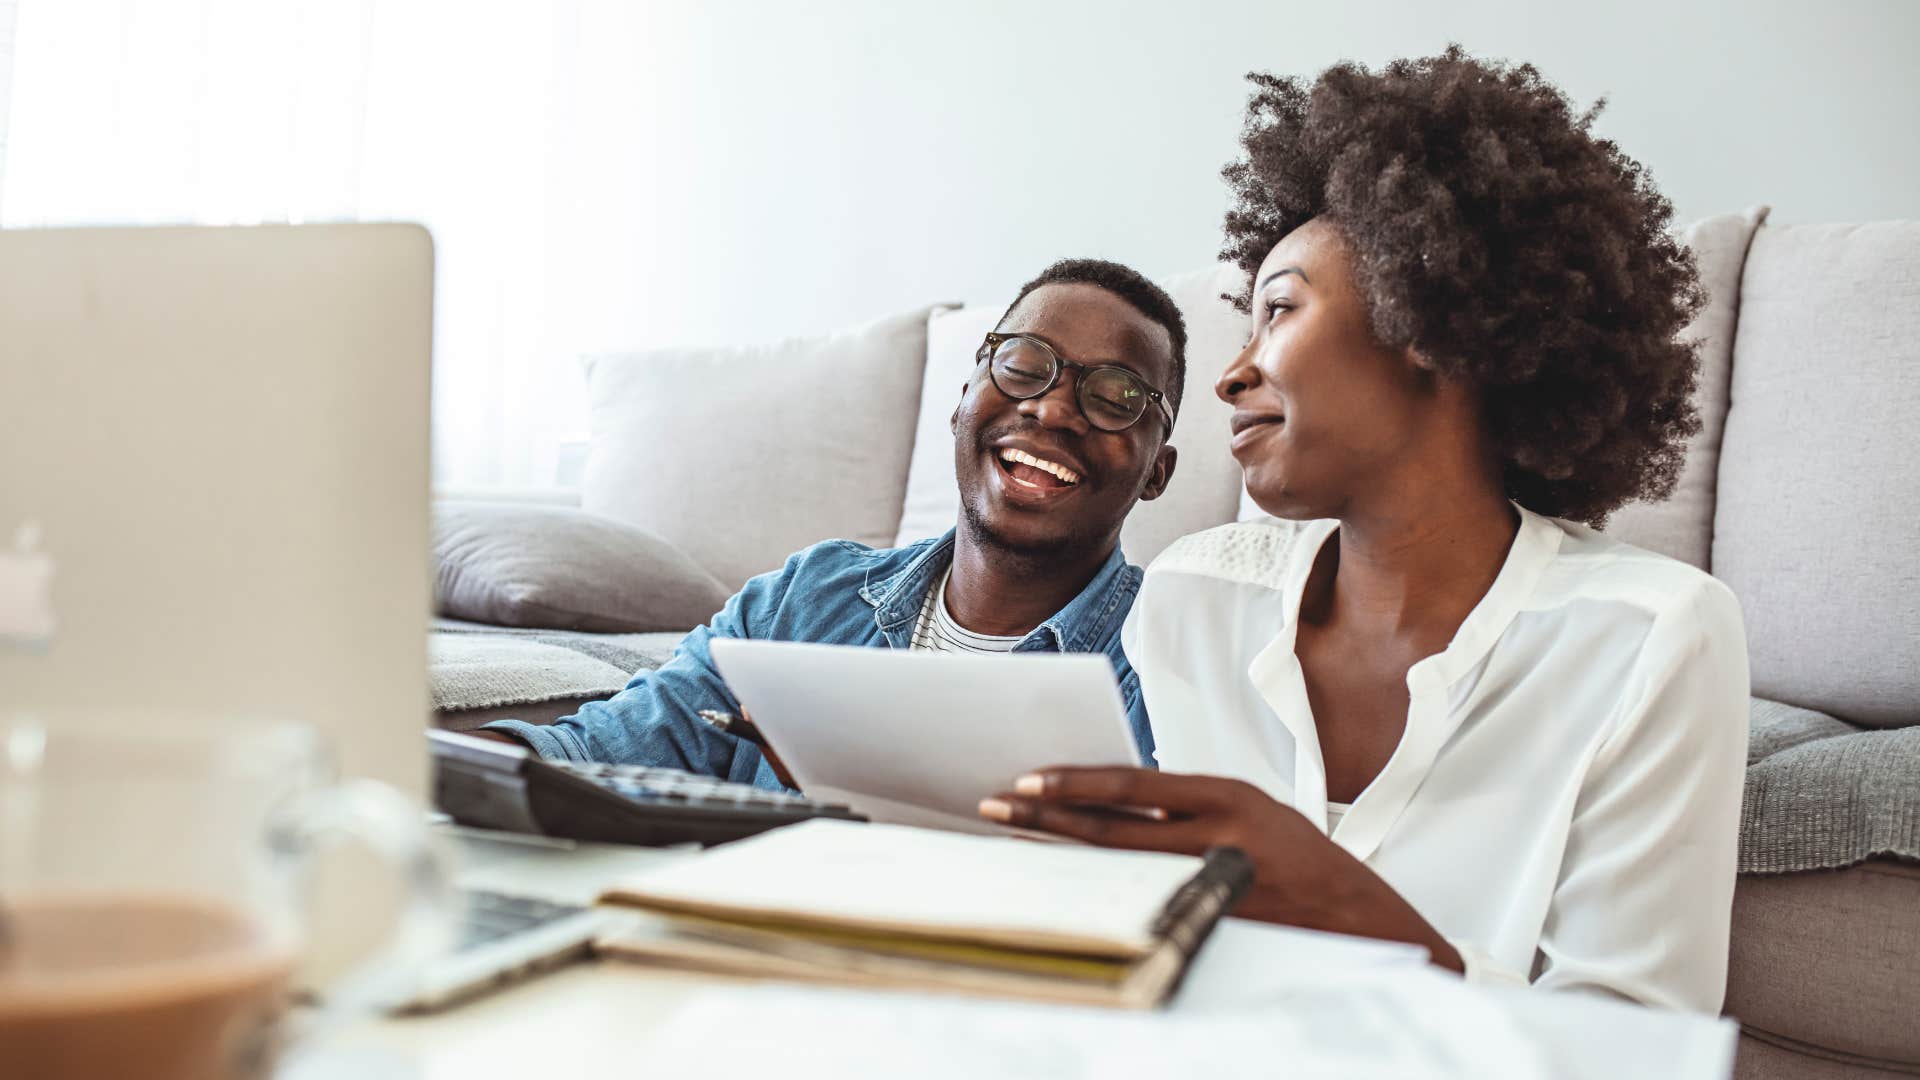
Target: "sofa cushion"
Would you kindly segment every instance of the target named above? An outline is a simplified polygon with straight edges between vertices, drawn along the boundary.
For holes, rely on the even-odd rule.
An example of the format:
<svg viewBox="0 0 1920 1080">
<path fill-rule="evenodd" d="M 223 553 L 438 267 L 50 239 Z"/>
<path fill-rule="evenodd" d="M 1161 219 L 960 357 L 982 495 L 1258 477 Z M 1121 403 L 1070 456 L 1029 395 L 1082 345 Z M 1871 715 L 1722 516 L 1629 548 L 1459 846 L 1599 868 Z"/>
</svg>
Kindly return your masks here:
<svg viewBox="0 0 1920 1080">
<path fill-rule="evenodd" d="M 1732 1080 L 1892 1080 L 1913 1074 L 1910 1070 L 1869 1059 L 1846 1055 L 1758 1031 L 1742 1030 L 1739 1037 Z"/>
<path fill-rule="evenodd" d="M 1914 1024 L 1914 1003 L 1920 1000 L 1920 968 L 1912 960 L 1920 951 L 1920 865 L 1876 860 L 1849 869 L 1741 878 L 1734 897 L 1726 1014 L 1738 1018 L 1753 1037 L 1831 1058 L 1912 1070 L 1920 1064 L 1920 1025 Z"/>
<path fill-rule="evenodd" d="M 789 554 L 823 539 L 842 538 L 879 546 L 890 546 L 898 528 L 926 356 L 928 307 L 837 333 L 758 346 L 668 349 L 591 357 L 587 363 L 592 428 L 582 490 L 582 508 L 644 527 L 686 551 L 733 590 L 755 574 L 778 568 Z"/>
<path fill-rule="evenodd" d="M 1749 243 L 1769 210 L 1763 206 L 1741 213 L 1716 216 L 1692 223 L 1680 235 L 1696 260 L 1707 303 L 1680 336 L 1698 345 L 1700 368 L 1695 398 L 1702 429 L 1689 441 L 1685 466 L 1670 497 L 1661 502 L 1632 504 L 1613 514 L 1606 531 L 1628 543 L 1685 561 L 1701 570 L 1709 570 L 1721 439 L 1728 410 L 1735 326 L 1740 307 L 1740 283 Z"/>
<path fill-rule="evenodd" d="M 673 545 L 636 526 L 566 507 L 475 502 L 440 502 L 434 510 L 435 607 L 444 616 L 503 626 L 618 633 L 682 629 L 708 620 L 731 595 L 716 578 Z"/>
<path fill-rule="evenodd" d="M 1750 709 L 1749 766 L 1746 773 L 1739 869 L 1743 873 L 1782 873 L 1851 866 L 1874 856 L 1891 855 L 1920 860 L 1920 726 L 1897 730 L 1860 729 L 1823 714 L 1756 699 Z"/>
<path fill-rule="evenodd" d="M 1755 233 L 1745 265 L 1728 413 L 1720 458 L 1712 569 L 1743 601 L 1755 693 L 1882 728 L 1920 722 L 1920 492 L 1913 472 L 1920 445 L 1920 247 L 1920 222 L 1887 222 L 1855 226 L 1763 226 Z"/>
<path fill-rule="evenodd" d="M 1233 520 L 1241 489 L 1240 472 L 1228 450 L 1230 409 L 1213 395 L 1212 385 L 1244 338 L 1243 318 L 1219 296 L 1239 288 L 1238 270 L 1228 264 L 1160 281 L 1181 309 L 1188 327 L 1187 372 L 1173 442 L 1179 456 L 1172 485 L 1160 499 L 1136 506 L 1122 530 L 1122 547 L 1132 563 L 1145 565 L 1175 538 Z M 933 315 L 928 328 L 928 353 L 912 461 L 896 544 L 904 544 L 941 534 L 955 525 L 958 507 L 950 417 L 975 368 L 977 348 L 1004 311 L 1004 305 L 977 305 Z"/>
</svg>

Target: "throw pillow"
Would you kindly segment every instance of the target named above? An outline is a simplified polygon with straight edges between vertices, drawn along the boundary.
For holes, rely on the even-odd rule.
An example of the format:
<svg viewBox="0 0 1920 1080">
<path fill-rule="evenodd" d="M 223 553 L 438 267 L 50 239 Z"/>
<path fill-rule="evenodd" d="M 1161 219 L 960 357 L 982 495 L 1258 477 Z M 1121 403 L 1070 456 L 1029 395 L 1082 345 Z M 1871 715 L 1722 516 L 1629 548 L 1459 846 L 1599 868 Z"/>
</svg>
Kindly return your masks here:
<svg viewBox="0 0 1920 1080">
<path fill-rule="evenodd" d="M 899 523 L 926 354 L 928 307 L 833 334 L 757 346 L 678 348 L 588 358 L 591 431 L 582 495 L 584 509 L 642 526 L 684 549 L 732 589 L 753 575 L 778 568 L 789 554 L 824 539 L 841 538 L 881 547 L 891 545 Z"/>
<path fill-rule="evenodd" d="M 731 593 L 722 583 L 672 544 L 636 526 L 567 507 L 487 503 L 442 502 L 435 508 L 436 608 L 444 616 L 497 625 L 613 633 L 684 630 L 706 621 L 723 606 Z"/>
<path fill-rule="evenodd" d="M 1919 457 L 1920 371 L 1920 222 L 1885 221 L 1854 225 L 1766 226 L 1756 231 L 1745 263 L 1712 537 L 1711 571 L 1738 594 L 1745 617 L 1754 693 L 1865 725 L 1900 728 L 1920 721 L 1920 504 L 1913 463 Z"/>
</svg>

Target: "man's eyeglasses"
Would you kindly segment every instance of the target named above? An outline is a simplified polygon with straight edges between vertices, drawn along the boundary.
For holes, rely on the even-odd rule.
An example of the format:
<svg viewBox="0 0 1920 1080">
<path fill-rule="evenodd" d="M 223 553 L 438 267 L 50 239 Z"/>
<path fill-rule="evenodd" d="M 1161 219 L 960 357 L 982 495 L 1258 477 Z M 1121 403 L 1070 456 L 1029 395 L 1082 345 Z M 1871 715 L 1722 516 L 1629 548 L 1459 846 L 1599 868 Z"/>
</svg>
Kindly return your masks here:
<svg viewBox="0 0 1920 1080">
<path fill-rule="evenodd" d="M 1113 432 L 1124 430 L 1138 422 L 1151 403 L 1159 408 L 1170 437 L 1175 418 L 1163 392 L 1153 388 L 1132 371 L 1118 365 L 1087 365 L 1064 359 L 1047 343 L 1031 335 L 989 333 L 978 351 L 976 360 L 988 364 L 989 377 L 1000 392 L 1018 401 L 1036 398 L 1048 393 L 1058 382 L 1063 368 L 1076 371 L 1076 399 L 1083 416 L 1096 429 Z"/>
</svg>

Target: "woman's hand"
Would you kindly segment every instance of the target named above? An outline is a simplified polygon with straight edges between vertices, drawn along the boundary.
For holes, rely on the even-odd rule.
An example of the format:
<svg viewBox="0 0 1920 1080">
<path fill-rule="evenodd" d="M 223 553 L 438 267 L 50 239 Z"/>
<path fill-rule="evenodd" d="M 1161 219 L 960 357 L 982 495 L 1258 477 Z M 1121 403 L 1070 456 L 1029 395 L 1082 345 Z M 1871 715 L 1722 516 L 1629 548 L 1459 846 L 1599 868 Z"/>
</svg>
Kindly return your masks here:
<svg viewBox="0 0 1920 1080">
<path fill-rule="evenodd" d="M 989 820 L 1069 837 L 1102 846 L 1198 855 L 1215 846 L 1235 846 L 1250 856 L 1256 880 L 1233 914 L 1252 919 L 1418 944 L 1429 948 L 1435 964 L 1460 973 L 1464 967 L 1458 952 L 1377 874 L 1321 833 L 1313 823 L 1248 783 L 1224 778 L 1165 773 L 1142 768 L 1051 767 L 1018 778 L 1012 792 L 981 801 L 979 813 Z"/>
</svg>

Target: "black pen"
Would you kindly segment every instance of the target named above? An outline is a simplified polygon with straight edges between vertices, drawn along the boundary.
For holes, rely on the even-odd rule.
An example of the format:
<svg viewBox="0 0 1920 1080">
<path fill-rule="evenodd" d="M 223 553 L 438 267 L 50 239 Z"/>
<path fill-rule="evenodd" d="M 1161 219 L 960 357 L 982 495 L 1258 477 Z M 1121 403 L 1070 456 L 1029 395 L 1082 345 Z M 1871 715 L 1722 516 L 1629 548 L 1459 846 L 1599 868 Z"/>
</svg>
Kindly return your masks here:
<svg viewBox="0 0 1920 1080">
<path fill-rule="evenodd" d="M 764 737 L 753 722 L 748 718 L 735 714 L 713 709 L 697 709 L 697 715 L 721 731 L 742 739 L 758 747 L 766 746 Z"/>
<path fill-rule="evenodd" d="M 697 715 L 720 731 L 741 739 L 756 747 L 773 771 L 777 779 L 788 788 L 799 790 L 799 786 L 775 751 L 768 744 L 767 740 L 750 718 L 744 714 L 738 715 L 718 710 L 703 709 L 695 711 Z"/>
</svg>

